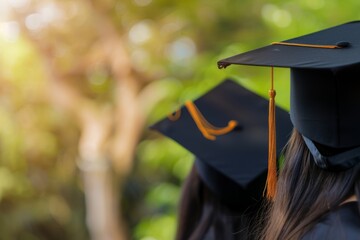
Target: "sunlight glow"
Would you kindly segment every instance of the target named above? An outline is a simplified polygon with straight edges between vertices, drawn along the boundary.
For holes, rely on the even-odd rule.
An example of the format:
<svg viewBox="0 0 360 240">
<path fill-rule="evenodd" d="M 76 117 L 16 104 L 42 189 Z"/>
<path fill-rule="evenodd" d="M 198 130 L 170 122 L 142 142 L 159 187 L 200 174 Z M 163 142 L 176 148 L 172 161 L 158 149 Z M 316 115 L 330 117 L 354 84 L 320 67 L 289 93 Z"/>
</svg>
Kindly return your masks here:
<svg viewBox="0 0 360 240">
<path fill-rule="evenodd" d="M 283 28 L 287 27 L 291 24 L 292 20 L 292 16 L 291 16 L 290 12 L 284 9 L 281 9 L 275 5 L 271 4 L 267 4 L 263 6 L 262 11 L 262 16 L 267 22 L 271 22 L 272 23 L 278 27 Z"/>
<path fill-rule="evenodd" d="M 149 5 L 152 1 L 153 0 L 134 0 L 135 4 L 142 7 L 145 6 Z"/>
<path fill-rule="evenodd" d="M 11 7 L 18 8 L 22 8 L 27 6 L 30 2 L 30 0 L 5 0 L 5 2 L 9 2 L 8 3 Z"/>
<path fill-rule="evenodd" d="M 0 37 L 6 41 L 12 42 L 17 40 L 20 32 L 19 26 L 17 22 L 13 21 L 10 21 L 6 22 L 0 22 Z"/>
</svg>

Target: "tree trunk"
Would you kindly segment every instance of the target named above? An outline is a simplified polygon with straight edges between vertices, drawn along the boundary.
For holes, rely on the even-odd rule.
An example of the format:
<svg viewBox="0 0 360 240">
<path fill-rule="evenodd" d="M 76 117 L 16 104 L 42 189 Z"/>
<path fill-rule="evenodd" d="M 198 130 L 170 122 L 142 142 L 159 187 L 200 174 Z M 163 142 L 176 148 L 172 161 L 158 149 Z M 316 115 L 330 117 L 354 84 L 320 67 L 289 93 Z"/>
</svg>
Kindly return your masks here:
<svg viewBox="0 0 360 240">
<path fill-rule="evenodd" d="M 119 218 L 118 197 L 116 193 L 113 176 L 114 176 L 107 161 L 103 159 L 97 160 L 84 160 L 78 165 L 82 171 L 84 186 L 84 190 L 86 198 L 86 221 L 90 234 L 92 240 L 123 240 L 127 239 L 126 237 L 125 229 L 120 227 L 124 225 L 119 223 Z"/>
</svg>

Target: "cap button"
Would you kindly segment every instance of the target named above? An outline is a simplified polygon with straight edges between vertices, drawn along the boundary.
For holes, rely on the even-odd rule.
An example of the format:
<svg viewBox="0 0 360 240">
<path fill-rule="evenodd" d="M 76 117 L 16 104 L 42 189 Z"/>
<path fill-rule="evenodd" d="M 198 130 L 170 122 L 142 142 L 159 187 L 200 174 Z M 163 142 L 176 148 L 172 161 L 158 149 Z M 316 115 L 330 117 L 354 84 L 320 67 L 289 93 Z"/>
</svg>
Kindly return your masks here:
<svg viewBox="0 0 360 240">
<path fill-rule="evenodd" d="M 337 42 L 336 45 L 337 47 L 341 48 L 345 48 L 350 46 L 350 43 L 345 41 L 339 41 L 341 42 Z"/>
</svg>

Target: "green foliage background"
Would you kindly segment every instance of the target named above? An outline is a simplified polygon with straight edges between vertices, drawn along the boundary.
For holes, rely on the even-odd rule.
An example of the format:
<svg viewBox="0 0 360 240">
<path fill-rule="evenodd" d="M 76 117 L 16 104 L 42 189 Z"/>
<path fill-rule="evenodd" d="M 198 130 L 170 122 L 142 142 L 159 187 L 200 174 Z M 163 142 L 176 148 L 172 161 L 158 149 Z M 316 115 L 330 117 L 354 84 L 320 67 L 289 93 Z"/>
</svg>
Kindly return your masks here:
<svg viewBox="0 0 360 240">
<path fill-rule="evenodd" d="M 154 95 L 162 94 L 166 97 L 149 113 L 147 127 L 163 118 L 186 100 L 197 98 L 227 77 L 231 77 L 241 84 L 266 97 L 269 84 L 269 69 L 254 67 L 230 67 L 225 70 L 218 70 L 216 63 L 219 59 L 265 45 L 322 29 L 360 18 L 360 1 L 322 0 L 277 1 L 251 0 L 203 0 L 195 1 L 133 0 L 118 1 L 106 0 L 113 23 L 127 39 L 127 47 L 132 57 L 135 68 L 144 78 L 144 84 L 156 84 L 158 91 Z M 46 83 L 46 69 L 42 69 L 37 50 L 26 41 L 20 33 L 17 39 L 9 39 L 0 34 L 0 239 L 89 239 L 85 224 L 83 188 L 77 165 L 77 144 L 79 133 L 72 120 L 63 115 L 48 103 L 45 89 Z M 144 129 L 142 141 L 138 145 L 134 168 L 124 187 L 122 203 L 125 219 L 133 240 L 171 240 L 175 234 L 177 207 L 181 185 L 192 165 L 193 156 L 180 146 L 152 131 Z M 90 73 L 84 89 L 94 95 L 94 101 L 106 101 L 111 89 L 111 83 L 102 69 Z M 289 94 L 288 69 L 276 69 L 275 74 L 278 105 L 289 108 Z M 73 64 L 69 59 L 62 63 L 64 67 Z M 77 0 L 70 3 L 76 5 Z"/>
</svg>

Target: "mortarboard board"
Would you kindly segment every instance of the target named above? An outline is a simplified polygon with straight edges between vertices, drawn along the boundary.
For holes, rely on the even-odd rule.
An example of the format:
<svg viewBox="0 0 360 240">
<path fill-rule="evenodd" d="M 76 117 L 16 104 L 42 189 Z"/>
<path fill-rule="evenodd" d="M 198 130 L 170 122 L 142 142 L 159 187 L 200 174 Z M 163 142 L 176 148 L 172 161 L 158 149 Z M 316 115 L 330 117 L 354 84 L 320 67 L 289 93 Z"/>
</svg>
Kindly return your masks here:
<svg viewBox="0 0 360 240">
<path fill-rule="evenodd" d="M 241 207 L 247 207 L 252 203 L 260 200 L 264 190 L 267 166 L 268 136 L 267 132 L 268 126 L 266 118 L 268 111 L 268 101 L 261 97 L 245 89 L 231 80 L 226 80 L 195 101 L 194 105 L 207 123 L 219 127 L 228 126 L 235 122 L 237 126 L 226 132 L 220 134 L 211 139 L 205 136 L 199 127 L 196 118 L 189 107 L 184 106 L 180 109 L 181 115 L 176 121 L 166 118 L 155 124 L 151 128 L 159 131 L 166 136 L 174 140 L 194 154 L 197 158 L 195 164 L 202 179 L 212 192 L 224 202 L 232 206 L 236 204 Z M 288 112 L 276 107 L 278 129 L 277 133 L 278 151 L 286 144 L 292 128 Z M 212 127 L 220 132 L 222 129 Z"/>
<path fill-rule="evenodd" d="M 290 117 L 295 128 L 302 134 L 306 144 L 313 156 L 316 164 L 322 168 L 330 170 L 342 170 L 347 169 L 360 162 L 360 113 L 358 109 L 360 109 L 360 60 L 360 21 L 354 21 L 282 42 L 276 42 L 271 45 L 233 56 L 219 61 L 218 65 L 220 69 L 232 64 L 279 67 L 291 68 Z M 325 153 L 321 149 L 327 149 Z"/>
<path fill-rule="evenodd" d="M 233 64 L 260 66 L 282 67 L 291 68 L 314 69 L 328 69 L 348 66 L 360 63 L 360 21 L 356 21 L 344 24 L 292 39 L 281 42 L 275 42 L 270 45 L 220 60 L 217 65 L 221 68 Z"/>
</svg>

